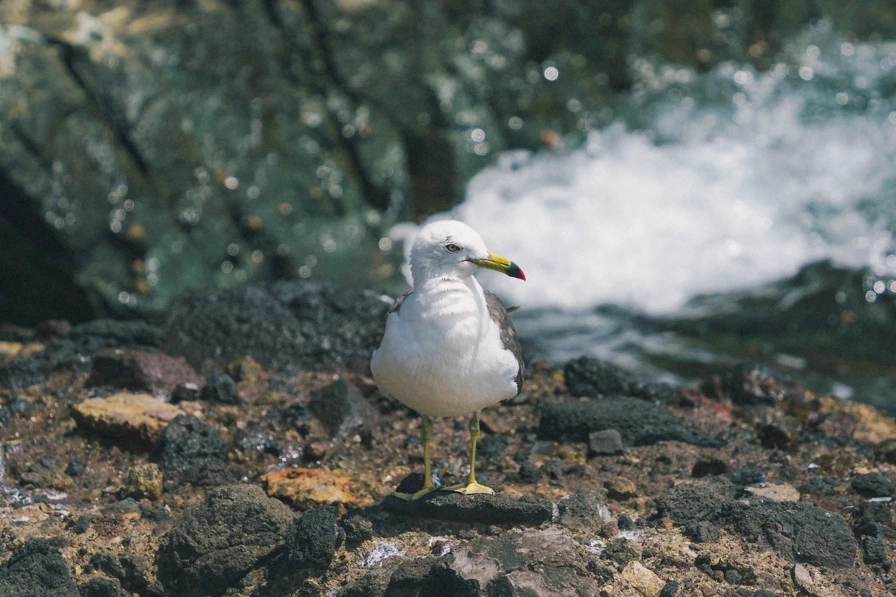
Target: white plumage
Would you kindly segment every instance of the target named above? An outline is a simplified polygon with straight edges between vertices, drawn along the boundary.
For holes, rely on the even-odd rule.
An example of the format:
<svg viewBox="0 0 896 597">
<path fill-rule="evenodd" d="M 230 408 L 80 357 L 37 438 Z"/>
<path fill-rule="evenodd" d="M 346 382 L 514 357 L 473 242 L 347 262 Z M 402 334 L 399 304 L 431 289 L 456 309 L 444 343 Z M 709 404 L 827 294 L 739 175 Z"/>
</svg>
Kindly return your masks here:
<svg viewBox="0 0 896 597">
<path fill-rule="evenodd" d="M 414 285 L 414 289 L 387 318 L 386 329 L 381 345 L 374 353 L 371 363 L 372 372 L 383 393 L 398 400 L 419 413 L 431 416 L 452 417 L 471 413 L 516 395 L 519 391 L 516 380 L 520 366 L 515 356 L 502 342 L 498 325 L 489 315 L 484 292 L 474 276 L 463 278 L 441 278 Z"/>
</svg>

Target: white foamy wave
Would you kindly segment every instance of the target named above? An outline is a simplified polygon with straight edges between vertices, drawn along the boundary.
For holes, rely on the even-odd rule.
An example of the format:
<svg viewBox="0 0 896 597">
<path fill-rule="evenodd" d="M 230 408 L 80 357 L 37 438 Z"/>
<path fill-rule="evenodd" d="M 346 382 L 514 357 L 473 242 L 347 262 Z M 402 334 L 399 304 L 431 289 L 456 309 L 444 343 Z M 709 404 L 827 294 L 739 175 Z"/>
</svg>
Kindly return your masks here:
<svg viewBox="0 0 896 597">
<path fill-rule="evenodd" d="M 620 124 L 592 134 L 585 148 L 564 156 L 510 153 L 471 180 L 465 202 L 451 214 L 479 231 L 492 250 L 516 260 L 530 279 L 524 284 L 497 276 L 482 276 L 483 282 L 507 297 L 526 306 L 586 307 L 613 302 L 657 313 L 677 310 L 695 294 L 749 288 L 793 274 L 804 264 L 827 257 L 848 266 L 873 265 L 882 261 L 892 240 L 878 209 L 865 208 L 887 201 L 885 184 L 896 182 L 896 113 L 841 112 L 815 123 L 805 114 L 807 93 L 820 93 L 810 83 L 794 85 L 784 69 L 759 75 L 745 71 L 727 73 L 738 86 L 729 108 L 702 109 L 687 97 L 660 111 L 652 130 L 672 142 L 656 143 L 645 133 L 628 131 Z"/>
</svg>

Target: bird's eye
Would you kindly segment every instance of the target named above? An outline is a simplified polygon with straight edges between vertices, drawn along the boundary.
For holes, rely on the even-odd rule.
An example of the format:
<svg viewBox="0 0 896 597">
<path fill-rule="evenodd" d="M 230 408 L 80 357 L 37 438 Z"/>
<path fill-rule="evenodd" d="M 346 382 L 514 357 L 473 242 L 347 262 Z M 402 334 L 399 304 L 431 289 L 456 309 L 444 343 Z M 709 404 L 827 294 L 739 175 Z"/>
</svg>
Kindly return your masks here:
<svg viewBox="0 0 896 597">
<path fill-rule="evenodd" d="M 455 253 L 461 250 L 461 247 L 456 244 L 452 243 L 448 243 L 445 248 L 451 253 Z"/>
</svg>

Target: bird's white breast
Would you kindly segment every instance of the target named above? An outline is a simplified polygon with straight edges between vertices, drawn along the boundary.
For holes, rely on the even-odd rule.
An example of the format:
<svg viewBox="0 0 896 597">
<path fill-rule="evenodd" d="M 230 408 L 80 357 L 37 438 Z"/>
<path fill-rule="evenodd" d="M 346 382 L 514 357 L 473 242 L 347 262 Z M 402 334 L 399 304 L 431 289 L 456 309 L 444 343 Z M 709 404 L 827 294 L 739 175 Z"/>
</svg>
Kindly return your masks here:
<svg viewBox="0 0 896 597">
<path fill-rule="evenodd" d="M 473 277 L 466 279 L 440 280 L 437 287 L 415 289 L 404 301 L 399 310 L 389 315 L 382 343 L 372 356 L 371 369 L 382 391 L 420 413 L 432 416 L 457 416 L 470 413 L 518 394 L 516 380 L 518 364 L 513 354 L 503 346 L 497 324 L 489 316 L 482 289 Z"/>
</svg>

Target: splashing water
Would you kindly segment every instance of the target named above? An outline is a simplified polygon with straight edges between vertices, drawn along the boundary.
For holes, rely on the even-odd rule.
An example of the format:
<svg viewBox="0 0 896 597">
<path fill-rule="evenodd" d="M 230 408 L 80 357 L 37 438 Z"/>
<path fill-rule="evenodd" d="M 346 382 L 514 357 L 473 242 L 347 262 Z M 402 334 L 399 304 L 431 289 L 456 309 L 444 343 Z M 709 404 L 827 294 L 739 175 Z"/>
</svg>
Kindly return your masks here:
<svg viewBox="0 0 896 597">
<path fill-rule="evenodd" d="M 734 92 L 728 107 L 699 107 L 690 95 L 659 107 L 650 131 L 629 131 L 621 123 L 591 135 L 585 148 L 564 156 L 510 153 L 471 181 L 466 201 L 452 214 L 477 229 L 494 249 L 509 255 L 524 267 L 532 283 L 521 285 L 498 279 L 488 281 L 503 294 L 525 305 L 580 308 L 612 302 L 656 313 L 677 311 L 695 294 L 750 288 L 793 274 L 804 264 L 827 257 L 847 266 L 877 266 L 880 275 L 896 276 L 891 257 L 896 171 L 896 113 L 879 106 L 875 111 L 840 110 L 818 122 L 820 83 L 794 82 L 783 67 L 760 75 L 727 65 L 712 75 L 717 80 L 730 80 Z M 842 102 L 849 91 L 835 90 L 833 102 Z M 874 79 L 867 73 L 860 80 L 866 85 Z M 896 45 L 877 51 L 887 55 Z"/>
</svg>

